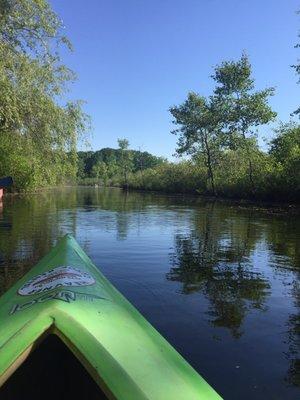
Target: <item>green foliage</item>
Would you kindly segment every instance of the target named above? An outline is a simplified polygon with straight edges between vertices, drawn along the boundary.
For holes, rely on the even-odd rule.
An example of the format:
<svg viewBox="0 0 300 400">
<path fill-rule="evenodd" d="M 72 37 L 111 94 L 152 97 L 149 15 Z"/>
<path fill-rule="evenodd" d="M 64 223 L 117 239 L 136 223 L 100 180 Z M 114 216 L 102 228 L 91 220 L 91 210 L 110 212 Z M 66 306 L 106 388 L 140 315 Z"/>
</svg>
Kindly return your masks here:
<svg viewBox="0 0 300 400">
<path fill-rule="evenodd" d="M 204 189 L 204 184 L 201 188 L 201 182 L 205 182 L 206 178 L 206 169 L 201 167 L 190 161 L 186 161 L 179 163 L 166 163 L 154 168 L 145 170 L 142 175 L 139 173 L 132 174 L 129 180 L 129 187 L 136 189 L 162 191 L 167 192 L 190 193 L 196 192 Z"/>
<path fill-rule="evenodd" d="M 255 195 L 257 183 L 254 178 L 254 163 L 257 150 L 253 138 L 255 133 L 254 129 L 258 126 L 268 123 L 273 120 L 277 115 L 271 108 L 268 103 L 268 98 L 274 94 L 274 88 L 269 88 L 259 91 L 254 91 L 254 80 L 251 76 L 251 65 L 247 56 L 242 54 L 241 59 L 236 62 L 232 61 L 226 61 L 215 68 L 215 72 L 212 77 L 217 85 L 214 91 L 214 98 L 215 108 L 223 125 L 222 130 L 226 139 L 226 143 L 231 148 L 238 148 L 243 149 L 248 162 L 248 175 L 253 195 Z"/>
<path fill-rule="evenodd" d="M 76 173 L 76 145 L 78 136 L 84 132 L 88 123 L 88 118 L 82 111 L 80 102 L 65 102 L 62 96 L 65 92 L 67 84 L 74 79 L 74 75 L 67 67 L 62 64 L 58 51 L 60 45 L 65 44 L 70 47 L 69 42 L 62 33 L 62 23 L 59 17 L 51 10 L 50 6 L 46 0 L 1 0 L 0 5 L 0 86 L 1 99 L 0 106 L 0 148 L 1 158 L 0 173 L 4 175 L 9 174 L 14 177 L 17 189 L 32 189 L 41 186 L 58 184 L 67 179 L 73 179 Z"/>
<path fill-rule="evenodd" d="M 214 171 L 215 185 L 218 196 L 226 198 L 236 198 L 275 201 L 300 201 L 300 195 L 300 142 L 300 125 L 288 125 L 281 128 L 277 133 L 277 137 L 272 141 L 269 153 L 265 153 L 258 148 L 255 141 L 252 142 L 251 152 L 252 160 L 252 172 L 256 187 L 255 195 L 253 195 L 252 187 L 248 175 L 248 152 L 242 147 L 235 149 L 225 149 L 220 152 L 218 162 L 215 166 Z M 211 194 L 210 187 L 207 183 L 207 168 L 205 155 L 199 154 L 193 160 L 176 163 L 167 163 L 154 168 L 145 170 L 142 176 L 138 173 L 132 174 L 129 179 L 129 187 L 135 189 L 207 195 Z"/>
<path fill-rule="evenodd" d="M 271 142 L 270 154 L 275 158 L 277 162 L 281 163 L 283 166 L 287 166 L 296 162 L 299 162 L 300 154 L 300 126 L 295 123 L 291 123 L 287 124 L 283 124 L 276 130 L 277 136 Z"/>
<path fill-rule="evenodd" d="M 271 142 L 270 154 L 274 159 L 276 163 L 276 179 L 283 190 L 291 193 L 295 193 L 296 196 L 300 197 L 300 126 L 294 123 L 283 124 L 276 130 L 277 136 Z"/>
<path fill-rule="evenodd" d="M 268 99 L 274 92 L 274 88 L 268 88 L 264 90 L 254 92 L 254 81 L 251 76 L 251 66 L 247 56 L 243 55 L 239 61 L 227 61 L 216 67 L 212 77 L 216 83 L 213 95 L 207 98 L 194 93 L 189 93 L 186 102 L 169 110 L 175 119 L 172 121 L 180 127 L 172 132 L 179 135 L 177 154 L 191 154 L 195 160 L 202 159 L 207 169 L 207 174 L 210 184 L 205 190 L 216 196 L 217 190 L 216 180 L 220 163 L 226 150 L 239 150 L 248 161 L 248 175 L 253 197 L 255 195 L 257 182 L 255 183 L 254 162 L 258 149 L 253 136 L 253 129 L 261 124 L 265 124 L 274 119 L 276 115 L 268 104 Z"/>
<path fill-rule="evenodd" d="M 273 112 L 268 103 L 269 97 L 274 95 L 274 88 L 267 88 L 263 90 L 254 92 L 254 81 L 251 77 L 251 66 L 247 57 L 244 54 L 239 61 L 235 62 L 234 61 L 224 62 L 219 66 L 216 67 L 213 77 L 217 85 L 214 91 L 214 101 L 216 105 L 215 109 L 219 112 L 225 134 L 238 134 L 243 139 L 253 136 L 255 127 L 263 124 L 267 124 L 275 118 L 277 114 Z"/>
<path fill-rule="evenodd" d="M 132 155 L 129 151 L 128 153 L 129 142 L 128 140 L 124 138 L 125 139 L 118 139 L 118 143 L 120 152 L 119 164 L 119 168 L 121 172 L 122 176 L 122 184 L 126 186 L 128 185 L 128 175 L 132 170 L 133 165 L 132 160 Z"/>
<path fill-rule="evenodd" d="M 180 106 L 171 108 L 171 112 L 175 118 L 175 123 L 180 124 L 180 128 L 174 132 L 180 135 L 177 150 L 179 154 L 192 154 L 195 165 L 200 165 L 208 170 L 207 177 L 212 177 L 215 188 L 213 192 L 226 197 L 258 198 L 265 199 L 299 199 L 299 129 L 298 125 L 283 125 L 277 131 L 277 137 L 272 141 L 269 155 L 259 150 L 255 137 L 255 127 L 272 121 L 276 115 L 268 104 L 268 98 L 274 94 L 274 89 L 270 88 L 260 91 L 254 91 L 254 81 L 251 76 L 251 66 L 247 57 L 243 55 L 237 62 L 227 61 L 216 67 L 213 78 L 217 84 L 212 97 L 206 99 L 193 93 L 189 93 L 187 101 Z M 205 176 L 202 176 L 201 189 L 194 185 L 194 190 L 209 195 L 211 185 L 207 186 Z"/>
<path fill-rule="evenodd" d="M 100 161 L 95 164 L 92 169 L 92 176 L 98 179 L 102 179 L 104 186 L 108 185 L 107 184 L 108 178 L 108 173 L 109 173 L 108 169 L 107 164 L 102 161 Z"/>
<path fill-rule="evenodd" d="M 78 169 L 77 176 L 79 182 L 90 184 L 91 182 L 96 183 L 100 183 L 87 179 L 95 176 L 93 170 L 94 166 L 100 163 L 104 163 L 106 165 L 107 171 L 106 185 L 111 185 L 120 184 L 122 180 L 121 159 L 122 154 L 120 149 L 105 148 L 95 152 L 90 151 L 86 152 L 81 151 L 77 153 L 78 155 Z M 147 152 L 143 152 L 135 150 L 124 150 L 124 154 L 128 153 L 131 164 L 131 172 L 136 173 L 134 172 L 140 171 L 140 173 L 149 168 L 153 168 L 164 163 L 166 160 L 160 157 L 157 157 Z M 105 184 L 100 173 L 99 178 L 102 184 Z"/>
<path fill-rule="evenodd" d="M 212 100 L 204 98 L 195 93 L 190 92 L 187 99 L 182 105 L 171 107 L 170 111 L 175 120 L 172 122 L 180 127 L 172 131 L 173 134 L 179 135 L 177 151 L 179 155 L 185 154 L 190 154 L 197 157 L 200 153 L 205 159 L 205 163 L 207 166 L 207 175 L 211 185 L 212 192 L 215 196 L 216 193 L 214 173 L 214 168 L 217 161 L 221 143 L 220 138 L 220 122 Z"/>
<path fill-rule="evenodd" d="M 300 61 L 298 58 L 297 63 L 297 64 L 291 66 L 295 69 L 297 75 L 300 76 Z M 299 115 L 300 118 L 300 107 L 298 107 L 298 109 L 294 111 L 294 113 L 292 114 Z M 300 43 L 298 43 L 294 46 L 297 48 L 300 48 Z M 300 34 L 298 34 L 298 38 L 300 38 Z M 300 13 L 299 9 L 297 13 L 300 14 Z M 300 79 L 299 78 L 298 83 L 300 83 Z"/>
<path fill-rule="evenodd" d="M 129 145 L 129 141 L 125 138 L 123 139 L 118 139 L 118 142 L 119 148 L 121 151 L 128 150 Z"/>
<path fill-rule="evenodd" d="M 223 143 L 224 137 L 218 136 L 221 142 L 215 150 L 212 146 L 214 158 L 214 181 L 217 194 L 221 197 L 277 201 L 300 201 L 300 178 L 299 174 L 300 168 L 300 125 L 294 124 L 286 124 L 280 126 L 276 131 L 276 137 L 270 142 L 270 149 L 268 153 L 260 150 L 255 137 L 246 139 L 247 148 L 239 143 L 235 143 L 242 139 L 237 135 L 236 142 L 230 141 L 231 145 Z M 128 187 L 134 189 L 160 191 L 174 193 L 191 193 L 203 195 L 211 195 L 211 187 L 207 171 L 207 162 L 206 153 L 199 151 L 192 152 L 193 156 L 190 160 L 174 163 L 152 156 L 147 153 L 150 167 L 147 169 L 147 163 L 139 164 L 140 158 L 144 153 L 123 149 L 132 153 L 133 166 L 132 171 L 128 176 Z M 78 152 L 78 160 L 83 163 L 79 170 L 83 171 L 87 165 L 91 171 L 79 178 L 78 183 L 88 185 L 100 184 L 115 186 L 119 186 L 124 184 L 120 162 L 120 149 L 103 149 L 97 152 Z M 254 195 L 249 178 L 249 169 L 248 156 L 250 151 L 252 162 L 252 174 L 256 187 Z"/>
</svg>

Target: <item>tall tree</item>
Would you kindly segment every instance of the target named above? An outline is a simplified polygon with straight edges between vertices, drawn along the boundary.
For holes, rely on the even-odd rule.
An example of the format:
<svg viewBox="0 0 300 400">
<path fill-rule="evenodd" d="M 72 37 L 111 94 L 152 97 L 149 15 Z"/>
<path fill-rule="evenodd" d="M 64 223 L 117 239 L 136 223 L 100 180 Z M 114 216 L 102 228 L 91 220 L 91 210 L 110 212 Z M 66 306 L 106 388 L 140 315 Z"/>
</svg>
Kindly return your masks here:
<svg viewBox="0 0 300 400">
<path fill-rule="evenodd" d="M 109 172 L 108 167 L 106 163 L 102 161 L 99 161 L 93 166 L 92 171 L 92 176 L 98 179 L 100 179 L 101 177 L 104 186 L 108 185 L 107 184 L 108 176 Z"/>
<path fill-rule="evenodd" d="M 123 182 L 126 187 L 128 186 L 128 175 L 130 171 L 131 173 L 132 167 L 132 155 L 130 151 L 128 150 L 129 146 L 129 142 L 128 140 L 124 138 L 125 139 L 118 139 L 118 142 L 120 153 L 119 165 L 122 172 L 123 178 Z"/>
<path fill-rule="evenodd" d="M 297 63 L 297 64 L 291 66 L 295 69 L 297 75 L 300 76 L 300 61 L 298 58 Z M 293 114 L 299 115 L 300 118 L 300 107 L 296 110 L 295 110 Z M 300 48 L 300 43 L 297 43 L 295 46 L 295 48 Z M 300 10 L 296 13 L 300 14 Z M 300 38 L 300 34 L 298 34 L 298 38 Z M 299 78 L 298 83 L 300 83 L 300 79 Z"/>
<path fill-rule="evenodd" d="M 76 145 L 78 137 L 86 128 L 88 124 L 88 117 L 83 113 L 81 102 L 68 102 L 64 95 L 68 84 L 74 80 L 75 76 L 62 62 L 59 53 L 60 46 L 65 45 L 71 50 L 71 45 L 63 33 L 62 20 L 55 14 L 46 0 L 0 0 L 0 145 L 1 162 L 0 167 L 0 174 L 13 174 L 18 187 L 25 188 L 59 183 L 62 178 L 68 176 L 74 177 L 76 172 Z"/>
<path fill-rule="evenodd" d="M 277 133 L 276 137 L 271 141 L 270 154 L 275 159 L 278 164 L 278 171 L 282 180 L 283 187 L 288 188 L 291 195 L 299 196 L 300 192 L 300 125 L 295 123 L 287 123 L 279 126 L 275 132 Z"/>
<path fill-rule="evenodd" d="M 223 130 L 228 139 L 230 144 L 236 146 L 242 146 L 245 150 L 247 155 L 249 168 L 249 179 L 252 191 L 255 192 L 254 170 L 252 157 L 255 146 L 255 130 L 258 126 L 269 123 L 276 117 L 277 113 L 273 111 L 268 103 L 269 99 L 274 93 L 274 88 L 270 87 L 259 91 L 254 91 L 254 80 L 251 75 L 251 65 L 247 56 L 243 55 L 239 61 L 226 61 L 216 67 L 212 77 L 216 83 L 216 87 L 214 91 L 214 101 L 223 125 Z"/>
<path fill-rule="evenodd" d="M 207 170 L 207 174 L 213 195 L 217 194 L 215 179 L 214 169 L 217 163 L 221 142 L 221 127 L 218 113 L 216 111 L 213 99 L 209 98 L 208 99 L 193 92 L 189 92 L 186 102 L 178 106 L 171 107 L 170 111 L 174 118 L 173 122 L 180 127 L 171 132 L 179 137 L 176 150 L 178 155 L 188 154 L 196 157 L 200 155 L 204 157 Z"/>
</svg>

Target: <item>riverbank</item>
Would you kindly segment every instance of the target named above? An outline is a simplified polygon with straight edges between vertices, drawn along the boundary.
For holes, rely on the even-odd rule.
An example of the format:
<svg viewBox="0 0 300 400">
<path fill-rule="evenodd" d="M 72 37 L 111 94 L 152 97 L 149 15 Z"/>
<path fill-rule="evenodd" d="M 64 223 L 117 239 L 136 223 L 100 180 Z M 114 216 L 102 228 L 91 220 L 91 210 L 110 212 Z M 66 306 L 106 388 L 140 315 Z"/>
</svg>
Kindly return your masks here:
<svg viewBox="0 0 300 400">
<path fill-rule="evenodd" d="M 270 162 L 270 165 L 259 160 L 253 168 L 252 182 L 249 179 L 247 167 L 244 162 L 233 164 L 224 161 L 215 170 L 214 191 L 209 183 L 205 166 L 190 161 L 186 161 L 178 163 L 168 163 L 153 169 L 146 170 L 141 173 L 131 174 L 128 179 L 128 186 L 133 189 L 146 190 L 153 190 L 168 193 L 189 193 L 222 198 L 255 201 L 287 203 L 300 203 L 300 190 L 297 171 L 294 171 L 294 176 L 289 179 L 286 176 L 286 171 L 279 171 L 279 167 L 276 169 Z"/>
<path fill-rule="evenodd" d="M 250 199 L 226 197 L 213 196 L 199 193 L 195 192 L 175 192 L 160 190 L 153 190 L 132 188 L 131 185 L 127 188 L 120 186 L 122 185 L 107 186 L 101 185 L 98 180 L 98 183 L 86 184 L 77 184 L 78 187 L 93 187 L 105 189 L 118 189 L 128 191 L 130 192 L 145 193 L 175 197 L 185 198 L 186 196 L 189 200 L 193 199 L 197 200 L 202 199 L 209 201 L 214 201 L 228 205 L 234 205 L 240 208 L 246 208 L 250 207 L 255 208 L 266 211 L 270 213 L 289 213 L 300 214 L 300 203 L 296 202 L 282 201 L 275 201 L 255 199 Z"/>
<path fill-rule="evenodd" d="M 243 199 L 224 197 L 215 197 L 211 196 L 192 193 L 178 193 L 158 191 L 153 190 L 131 189 L 129 187 L 128 191 L 132 192 L 147 193 L 151 193 L 159 195 L 163 195 L 167 196 L 185 198 L 199 200 L 205 200 L 211 202 L 215 202 L 226 205 L 230 206 L 234 206 L 240 209 L 245 209 L 250 208 L 276 214 L 279 213 L 283 213 L 300 214 L 300 204 L 298 203 L 284 202 L 268 201 L 249 199 Z M 119 188 L 123 190 L 128 190 L 126 189 Z"/>
<path fill-rule="evenodd" d="M 281 213 L 300 214 L 300 202 L 283 201 L 252 199 L 232 197 L 212 196 L 208 194 L 203 194 L 195 192 L 177 192 L 160 190 L 133 188 L 132 186 L 126 187 L 119 184 L 108 186 L 103 185 L 98 179 L 90 178 L 79 181 L 77 184 L 73 184 L 50 187 L 45 187 L 25 192 L 12 191 L 10 192 L 5 192 L 3 196 L 2 201 L 8 198 L 17 196 L 20 197 L 27 197 L 25 196 L 41 193 L 45 193 L 53 191 L 60 191 L 65 188 L 72 188 L 81 187 L 101 189 L 106 190 L 114 189 L 127 192 L 132 192 L 149 194 L 186 199 L 188 204 L 189 203 L 194 200 L 195 202 L 204 200 L 212 202 L 218 202 L 230 206 L 234 206 L 240 209 L 246 208 L 250 208 L 276 214 Z"/>
</svg>

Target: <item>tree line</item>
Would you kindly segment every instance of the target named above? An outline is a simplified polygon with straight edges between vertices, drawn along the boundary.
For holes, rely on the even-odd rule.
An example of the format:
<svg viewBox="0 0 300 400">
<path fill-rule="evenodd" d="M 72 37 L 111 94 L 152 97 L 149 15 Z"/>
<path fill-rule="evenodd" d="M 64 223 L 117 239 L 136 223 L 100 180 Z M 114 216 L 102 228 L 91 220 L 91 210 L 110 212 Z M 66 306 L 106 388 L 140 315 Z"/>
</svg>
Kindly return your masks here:
<svg viewBox="0 0 300 400">
<path fill-rule="evenodd" d="M 259 132 L 258 128 L 275 120 L 277 114 L 269 104 L 269 99 L 276 91 L 271 87 L 260 90 L 256 90 L 249 58 L 244 53 L 238 61 L 225 61 L 216 67 L 212 76 L 215 86 L 212 94 L 206 97 L 194 92 L 188 93 L 187 98 L 183 103 L 169 108 L 176 128 L 171 132 L 178 137 L 176 152 L 178 156 L 189 155 L 191 160 L 177 163 L 169 163 L 147 172 L 141 181 L 140 176 L 132 176 L 130 186 L 134 188 L 198 193 L 215 196 L 276 200 L 300 200 L 300 125 L 296 122 L 281 123 L 277 128 L 275 137 L 269 142 L 267 150 L 262 150 L 258 144 Z M 299 109 L 291 113 L 295 115 L 300 113 Z M 299 66 L 295 66 L 297 72 L 300 72 Z"/>
<path fill-rule="evenodd" d="M 114 185 L 124 185 L 128 184 L 129 178 L 132 174 L 138 173 L 147 169 L 154 168 L 168 161 L 162 157 L 155 156 L 146 151 L 134 150 L 129 150 L 129 141 L 126 139 L 118 139 L 119 148 L 115 149 L 111 148 L 106 148 L 96 151 L 79 151 L 77 154 L 78 158 L 77 181 L 80 184 L 101 184 L 105 186 Z"/>
</svg>

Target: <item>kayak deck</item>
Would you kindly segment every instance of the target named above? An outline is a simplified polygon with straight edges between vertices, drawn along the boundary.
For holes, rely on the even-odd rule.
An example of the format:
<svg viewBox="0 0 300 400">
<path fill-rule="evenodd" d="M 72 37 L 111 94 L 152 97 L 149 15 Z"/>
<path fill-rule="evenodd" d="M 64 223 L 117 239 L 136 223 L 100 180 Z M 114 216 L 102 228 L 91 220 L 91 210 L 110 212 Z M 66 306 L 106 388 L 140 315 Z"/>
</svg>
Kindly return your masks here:
<svg viewBox="0 0 300 400">
<path fill-rule="evenodd" d="M 36 346 L 40 342 L 50 333 L 56 334 L 79 360 L 109 399 L 127 400 L 142 399 L 164 400 L 175 399 L 180 400 L 217 399 L 221 398 L 209 385 L 109 282 L 92 263 L 71 235 L 66 235 L 37 265 L 8 291 L 0 300 L 0 387 L 24 361 Z"/>
</svg>

